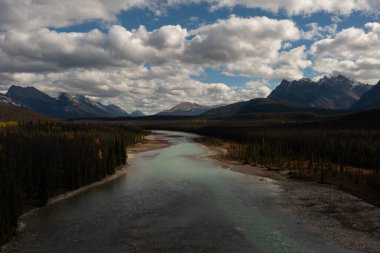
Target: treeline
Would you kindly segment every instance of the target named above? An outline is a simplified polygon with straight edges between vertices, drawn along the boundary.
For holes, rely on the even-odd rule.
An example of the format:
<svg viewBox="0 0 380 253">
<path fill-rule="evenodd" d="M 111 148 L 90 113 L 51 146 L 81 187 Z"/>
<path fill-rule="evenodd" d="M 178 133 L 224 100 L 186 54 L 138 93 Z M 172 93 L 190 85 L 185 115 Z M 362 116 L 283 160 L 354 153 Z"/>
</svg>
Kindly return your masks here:
<svg viewBox="0 0 380 253">
<path fill-rule="evenodd" d="M 47 117 L 36 112 L 14 106 L 6 106 L 0 105 L 0 122 L 13 121 L 19 122 L 40 121 L 48 121 L 52 120 Z"/>
<path fill-rule="evenodd" d="M 116 169 L 126 163 L 126 148 L 130 145 L 139 142 L 143 139 L 144 132 L 123 126 L 116 126 L 97 124 L 76 124 L 49 122 L 32 123 L 21 123 L 16 126 L 0 127 L 0 243 L 4 241 L 15 229 L 19 215 L 27 208 L 45 205 L 50 197 L 94 182 L 114 173 Z"/>
<path fill-rule="evenodd" d="M 307 113 L 256 113 L 244 115 L 209 117 L 201 117 L 165 120 L 142 119 L 127 123 L 149 129 L 182 131 L 200 134 L 203 142 L 217 146 L 222 146 L 229 151 L 226 158 L 258 166 L 263 166 L 271 170 L 289 170 L 289 176 L 310 179 L 320 182 L 334 184 L 363 198 L 380 207 L 380 109 L 361 113 L 330 116 L 323 116 Z"/>
<path fill-rule="evenodd" d="M 329 179 L 335 179 L 348 180 L 355 183 L 361 183 L 376 186 L 380 185 L 380 130 L 374 129 L 315 128 L 310 125 L 306 125 L 301 127 L 297 126 L 292 127 L 288 126 L 280 127 L 223 127 L 213 126 L 203 127 L 197 130 L 198 133 L 206 136 L 215 137 L 229 141 L 228 150 L 228 158 L 250 164 L 257 164 L 264 165 L 269 168 L 275 168 L 288 169 L 295 176 L 313 178 L 323 183 Z"/>
</svg>

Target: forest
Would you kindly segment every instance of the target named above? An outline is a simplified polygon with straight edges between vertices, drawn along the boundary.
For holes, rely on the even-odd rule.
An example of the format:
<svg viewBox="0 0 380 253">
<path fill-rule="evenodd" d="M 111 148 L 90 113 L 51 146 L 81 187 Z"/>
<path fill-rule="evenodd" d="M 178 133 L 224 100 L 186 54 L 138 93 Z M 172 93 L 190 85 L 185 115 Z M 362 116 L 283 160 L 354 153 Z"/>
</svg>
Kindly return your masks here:
<svg viewBox="0 0 380 253">
<path fill-rule="evenodd" d="M 126 148 L 135 143 L 142 141 L 147 132 L 138 129 L 157 130 L 170 130 L 190 132 L 199 134 L 203 143 L 225 147 L 229 152 L 221 159 L 229 159 L 254 166 L 263 166 L 269 170 L 287 170 L 291 178 L 299 178 L 337 185 L 377 205 L 380 205 L 380 111 L 365 114 L 322 117 L 310 114 L 254 114 L 236 118 L 191 117 L 123 119 L 62 122 L 38 120 L 21 123 L 11 118 L 0 125 L 0 196 L 2 203 L 0 211 L 0 239 L 3 243 L 15 230 L 19 215 L 30 208 L 45 205 L 50 197 L 72 190 L 99 180 L 114 173 L 116 169 L 126 163 Z"/>
<path fill-rule="evenodd" d="M 380 206 L 380 130 L 376 128 L 352 128 L 348 126 L 335 126 L 300 123 L 302 124 L 255 126 L 207 126 L 199 128 L 195 132 L 206 137 L 201 141 L 218 146 L 223 145 L 229 152 L 222 158 L 256 166 L 263 166 L 269 170 L 282 171 L 287 170 L 289 177 L 331 184 L 335 185 L 360 197 L 376 205 Z"/>
<path fill-rule="evenodd" d="M 292 172 L 295 176 L 313 178 L 323 183 L 326 177 L 340 175 L 344 175 L 357 182 L 361 181 L 366 184 L 380 184 L 380 158 L 379 154 L 380 148 L 380 130 L 356 129 L 358 130 L 342 129 L 297 128 L 285 128 L 281 129 L 261 128 L 246 130 L 230 131 L 226 128 L 220 129 L 210 127 L 206 128 L 199 129 L 198 133 L 203 135 L 217 138 L 228 141 L 228 158 L 240 161 L 247 164 L 260 164 L 269 167 L 274 167 L 285 168 Z"/>
<path fill-rule="evenodd" d="M 97 123 L 72 123 L 40 121 L 31 121 L 26 123 L 9 122 L 0 125 L 0 197 L 1 201 L 0 210 L 0 244 L 5 242 L 14 232 L 17 225 L 18 217 L 25 211 L 33 207 L 40 207 L 46 205 L 48 199 L 61 193 L 79 188 L 112 174 L 127 162 L 126 150 L 129 146 L 142 141 L 146 132 L 130 127 Z"/>
<path fill-rule="evenodd" d="M 296 178 L 337 185 L 341 188 L 357 195 L 376 205 L 380 205 L 380 110 L 357 114 L 334 116 L 317 116 L 312 114 L 298 113 L 267 114 L 263 113 L 240 116 L 239 118 L 233 117 L 196 117 L 189 119 L 155 120 L 138 120 L 125 122 L 125 124 L 151 129 L 185 131 L 202 135 L 201 142 L 211 145 L 222 146 L 228 150 L 228 154 L 220 158 L 258 166 L 265 166 L 268 170 L 289 171 L 289 177 Z"/>
</svg>

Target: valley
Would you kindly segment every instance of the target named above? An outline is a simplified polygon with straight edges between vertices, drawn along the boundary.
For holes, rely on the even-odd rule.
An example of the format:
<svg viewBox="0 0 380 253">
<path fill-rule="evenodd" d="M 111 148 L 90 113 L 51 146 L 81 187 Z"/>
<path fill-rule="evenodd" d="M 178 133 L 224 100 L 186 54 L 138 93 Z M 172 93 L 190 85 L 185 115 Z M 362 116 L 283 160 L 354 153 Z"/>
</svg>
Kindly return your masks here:
<svg viewBox="0 0 380 253">
<path fill-rule="evenodd" d="M 292 252 L 354 252 L 358 251 L 375 252 L 378 246 L 377 238 L 364 233 L 339 235 L 329 239 L 330 233 L 346 233 L 348 228 L 334 225 L 327 231 L 314 225 L 304 218 L 296 217 L 300 213 L 289 212 L 289 206 L 300 208 L 302 204 L 294 205 L 294 201 L 303 195 L 292 196 L 291 191 L 283 182 L 269 179 L 261 176 L 248 176 L 225 169 L 227 165 L 219 165 L 209 158 L 210 151 L 191 140 L 199 136 L 177 132 L 158 132 L 147 138 L 167 141 L 170 145 L 158 150 L 137 153 L 129 162 L 133 168 L 126 175 L 99 187 L 50 206 L 22 219 L 26 226 L 6 252 L 27 252 L 31 250 L 41 252 L 65 252 L 67 243 L 71 245 L 74 252 L 93 251 L 134 251 L 155 252 L 159 250 L 188 252 L 192 251 L 223 252 L 237 251 L 242 252 L 282 252 L 286 250 Z M 346 201 L 352 197 L 333 191 L 330 195 Z M 319 218 L 321 224 L 335 219 L 332 216 Z M 309 195 L 314 188 L 303 185 L 304 189 L 303 193 Z M 363 215 L 371 213 L 369 205 L 366 210 L 361 210 Z M 319 192 L 329 192 L 328 187 Z M 358 202 L 356 206 L 365 205 Z M 372 212 L 373 218 L 378 214 Z M 304 213 L 308 217 L 314 217 Z"/>
<path fill-rule="evenodd" d="M 128 179 L 130 174 L 141 173 L 139 165 L 133 165 L 134 170 L 120 172 L 120 166 L 140 159 L 142 163 L 153 161 L 146 169 L 160 166 L 154 156 L 146 156 L 145 148 L 140 148 L 155 139 L 164 154 L 169 145 L 191 146 L 173 159 L 190 156 L 196 161 L 208 158 L 214 165 L 251 176 L 254 181 L 274 182 L 283 201 L 276 208 L 280 213 L 274 215 L 277 219 L 284 208 L 307 225 L 306 231 L 312 230 L 311 234 L 323 232 L 324 239 L 316 244 L 315 239 L 305 238 L 297 242 L 285 238 L 287 233 L 299 233 L 298 229 L 281 231 L 277 239 L 294 251 L 305 252 L 304 243 L 313 245 L 317 252 L 329 252 L 330 246 L 337 252 L 355 251 L 375 252 L 379 242 L 379 190 L 380 180 L 379 169 L 380 111 L 372 100 L 377 101 L 377 85 L 348 106 L 336 108 L 307 106 L 290 100 L 273 98 L 260 98 L 211 108 L 192 103 L 183 103 L 165 112 L 147 116 L 138 111 L 130 114 L 103 114 L 98 110 L 112 110 L 116 112 L 122 110 L 112 105 L 106 106 L 85 97 L 62 94 L 55 99 L 33 88 L 12 88 L 10 93 L 1 100 L 2 140 L 0 152 L 4 171 L 7 175 L 2 188 L 10 204 L 8 209 L 3 209 L 3 243 L 16 234 L 12 243 L 5 246 L 6 252 L 23 252 L 30 247 L 40 252 L 50 252 L 52 245 L 36 245 L 28 233 L 46 237 L 45 232 L 52 233 L 56 224 L 55 217 L 40 229 L 41 219 L 37 216 L 77 199 L 89 203 L 85 196 L 89 195 L 93 189 L 103 189 L 102 182 L 110 185 L 126 180 L 127 185 L 134 184 L 134 179 Z M 257 236 L 264 236 L 248 227 L 234 232 L 225 227 L 225 232 L 238 240 L 243 246 L 237 246 L 232 241 L 225 245 L 214 243 L 225 235 L 221 234 L 198 245 L 191 237 L 193 228 L 198 233 L 209 233 L 202 228 L 183 225 L 189 229 L 189 234 L 183 230 L 180 238 L 174 237 L 175 245 L 163 238 L 147 240 L 144 234 L 134 235 L 133 229 L 128 227 L 120 228 L 125 231 L 131 230 L 132 241 L 124 240 L 114 244 L 111 248 L 153 251 L 157 249 L 180 250 L 193 249 L 229 252 L 230 247 L 241 247 L 242 253 L 251 248 L 261 252 L 276 252 L 267 244 L 257 244 Z M 51 148 L 38 150 L 44 157 L 45 163 L 31 163 L 33 156 L 41 156 L 31 151 L 36 144 L 46 147 L 52 144 Z M 178 193 L 175 188 L 165 189 L 183 199 L 183 193 L 192 195 L 180 182 Z M 26 220 L 17 218 L 25 212 L 36 207 L 44 207 Z M 203 166 L 197 163 L 190 166 L 188 172 L 203 175 Z M 80 238 L 79 234 L 68 235 L 68 240 L 90 242 L 92 238 Z M 15 234 L 16 228 L 25 222 L 33 225 L 24 232 Z M 78 231 L 86 230 L 89 224 L 81 222 L 69 212 L 70 218 L 78 221 Z M 148 143 L 143 139 L 154 130 L 174 131 L 151 136 Z M 64 120 L 57 116 L 50 118 L 51 113 L 60 112 L 67 117 L 74 114 L 78 116 Z M 24 151 L 14 155 L 15 145 L 23 142 Z M 69 147 L 73 141 L 76 152 L 61 152 Z M 92 245 L 79 243 L 77 249 L 81 251 Z M 242 189 L 249 199 L 255 199 L 251 192 Z M 156 229 L 154 225 L 147 225 L 147 234 Z M 335 82 L 349 80 L 342 77 L 331 78 Z M 120 189 L 115 194 L 133 194 L 133 190 L 123 193 Z M 12 136 L 17 136 L 18 142 L 8 142 Z M 39 110 L 39 106 L 50 109 L 49 113 Z M 165 178 L 163 182 L 170 185 L 172 179 Z M 131 208 L 140 202 L 132 199 Z M 178 217 L 187 217 L 179 209 Z M 356 87 L 367 87 L 348 81 Z M 18 166 L 23 160 L 27 161 L 23 167 Z M 174 223 L 167 231 L 180 225 Z M 127 157 L 123 152 L 127 147 L 129 151 Z M 210 148 L 208 152 L 200 151 L 206 147 Z M 120 222 L 126 221 L 124 217 L 118 217 Z M 65 104 L 64 109 L 59 109 L 59 104 Z M 111 227 L 107 234 L 116 232 Z M 53 166 L 53 161 L 58 159 L 59 163 Z M 355 109 L 354 102 L 362 109 Z M 351 222 L 358 219 L 365 223 Z M 94 218 L 101 213 L 93 212 Z M 230 223 L 240 222 L 234 218 Z M 31 171 L 38 172 L 31 177 Z M 50 202 L 58 203 L 51 207 Z M 202 222 L 207 218 L 200 216 Z M 198 151 L 193 154 L 193 147 Z"/>
<path fill-rule="evenodd" d="M 380 0 L 188 0 L 0 0 L 0 253 L 122 253 L 126 252 L 211 253 L 380 253 Z"/>
</svg>

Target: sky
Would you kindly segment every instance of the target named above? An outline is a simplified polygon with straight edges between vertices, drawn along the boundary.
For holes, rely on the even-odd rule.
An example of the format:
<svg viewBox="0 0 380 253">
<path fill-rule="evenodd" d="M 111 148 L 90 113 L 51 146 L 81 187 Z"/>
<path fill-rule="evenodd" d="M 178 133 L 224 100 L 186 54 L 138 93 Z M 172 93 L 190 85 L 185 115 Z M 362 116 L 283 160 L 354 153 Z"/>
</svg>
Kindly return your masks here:
<svg viewBox="0 0 380 253">
<path fill-rule="evenodd" d="M 225 104 L 267 96 L 283 79 L 294 80 L 306 77 L 317 80 L 323 76 L 343 75 L 361 82 L 376 84 L 380 79 L 380 0 L 219 0 L 48 0 L 0 0 L 0 89 L 3 93 L 12 85 L 33 86 L 53 96 L 61 92 L 84 95 L 104 103 L 113 103 L 130 112 L 137 109 L 150 114 L 167 109 L 181 102 L 187 101 L 207 105 Z"/>
</svg>

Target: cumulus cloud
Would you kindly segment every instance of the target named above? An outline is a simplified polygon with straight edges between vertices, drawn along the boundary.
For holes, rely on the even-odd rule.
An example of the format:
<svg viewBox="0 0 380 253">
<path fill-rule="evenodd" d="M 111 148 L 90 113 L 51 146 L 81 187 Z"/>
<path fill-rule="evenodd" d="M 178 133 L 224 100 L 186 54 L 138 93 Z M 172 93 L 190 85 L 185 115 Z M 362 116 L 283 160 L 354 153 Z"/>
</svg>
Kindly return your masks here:
<svg viewBox="0 0 380 253">
<path fill-rule="evenodd" d="M 127 67 L 134 65 L 140 65 L 146 62 L 155 63 L 165 61 L 169 61 L 176 53 L 181 53 L 187 32 L 179 26 L 166 26 L 148 33 L 143 26 L 136 30 L 128 31 L 123 27 L 115 25 L 111 27 L 106 35 L 98 30 L 93 30 L 87 33 L 60 33 L 45 28 L 34 32 L 8 31 L 10 32 L 0 33 L 0 71 L 5 72 L 34 72 L 60 70 L 77 67 L 84 68 Z"/>
<path fill-rule="evenodd" d="M 330 37 L 336 34 L 338 26 L 337 23 L 334 23 L 330 25 L 324 26 L 319 26 L 318 23 L 314 22 L 307 24 L 307 26 L 308 30 L 302 32 L 302 36 L 304 39 L 311 40 L 321 39 L 323 38 Z"/>
<path fill-rule="evenodd" d="M 309 66 L 310 62 L 306 58 L 305 48 L 301 47 L 290 51 L 282 51 L 284 42 L 298 40 L 301 35 L 300 31 L 292 21 L 288 20 L 277 20 L 264 17 L 257 17 L 245 19 L 233 16 L 226 20 L 222 20 L 210 25 L 205 25 L 190 32 L 193 36 L 191 40 L 187 42 L 187 46 L 183 58 L 185 62 L 190 62 L 196 64 L 203 64 L 214 68 L 222 67 L 226 74 L 235 75 L 258 76 L 264 78 L 298 78 L 302 77 L 302 69 Z"/>
<path fill-rule="evenodd" d="M 135 7 L 137 8 L 150 7 L 150 1 L 142 0 L 67 0 L 63 1 L 59 0 L 0 0 L 0 29 L 16 29 L 20 30 L 44 28 L 45 27 L 63 27 L 88 21 L 97 19 L 107 22 L 111 22 L 116 21 L 116 15 L 123 10 L 128 10 Z"/>
<path fill-rule="evenodd" d="M 321 0 L 317 1 L 313 0 L 263 0 L 225 0 L 221 1 L 217 0 L 207 0 L 212 5 L 212 9 L 224 8 L 228 8 L 237 6 L 241 6 L 249 8 L 258 8 L 273 12 L 285 11 L 288 15 L 309 14 L 324 11 L 322 12 L 336 13 L 344 15 L 347 15 L 355 11 L 377 13 L 380 9 L 380 3 L 376 0 L 344 0 L 344 4 L 341 0 Z"/>
<path fill-rule="evenodd" d="M 89 21 L 98 20 L 108 23 L 116 22 L 118 14 L 123 11 L 127 11 L 133 8 L 146 8 L 151 10 L 154 14 L 159 15 L 163 14 L 169 8 L 181 5 L 186 5 L 196 3 L 204 3 L 209 4 L 211 10 L 241 6 L 248 8 L 257 8 L 272 12 L 276 12 L 285 11 L 288 15 L 309 14 L 317 12 L 326 12 L 341 15 L 347 15 L 356 11 L 368 13 L 378 13 L 380 10 L 380 2 L 377 0 L 345 0 L 343 5 L 341 0 L 301 0 L 303 1 L 294 0 L 192 0 L 91 0 L 0 0 L 0 29 L 16 29 L 20 30 L 44 28 L 49 27 L 64 27 Z"/>
<path fill-rule="evenodd" d="M 294 41 L 300 38 L 300 31 L 291 20 L 277 20 L 264 17 L 246 18 L 239 18 L 233 16 L 226 20 L 220 20 L 213 24 L 202 26 L 192 31 L 188 31 L 180 26 L 164 26 L 150 32 L 143 26 L 131 31 L 117 25 L 112 26 L 106 34 L 98 30 L 93 30 L 87 33 L 61 33 L 44 28 L 34 32 L 24 31 L 9 31 L 0 34 L 0 72 L 36 72 L 64 70 L 70 68 L 96 68 L 101 69 L 113 67 L 132 67 L 146 64 L 157 65 L 176 62 L 192 65 L 196 64 L 204 67 L 223 68 L 227 74 L 234 74 L 267 78 L 302 78 L 302 70 L 311 63 L 306 59 L 305 47 L 300 47 L 287 51 L 281 46 L 288 41 Z"/>
<path fill-rule="evenodd" d="M 354 79 L 371 83 L 377 83 L 379 78 L 380 60 L 380 23 L 367 23 L 365 26 L 365 30 L 357 28 L 349 28 L 339 32 L 334 37 L 320 40 L 312 45 L 311 49 L 314 59 L 314 69 L 318 72 L 331 75 L 342 74 Z"/>
<path fill-rule="evenodd" d="M 250 81 L 245 84 L 246 89 L 252 92 L 252 91 L 256 91 L 256 97 L 260 97 L 262 98 L 266 97 L 270 94 L 271 90 L 268 86 L 268 80 L 264 80 L 264 79 L 262 80 L 254 81 Z"/>
<path fill-rule="evenodd" d="M 238 60 L 246 55 L 255 57 L 259 56 L 268 56 L 267 51 L 273 54 L 281 48 L 281 41 L 286 40 L 292 41 L 299 39 L 300 35 L 299 31 L 295 24 L 289 20 L 280 20 L 270 19 L 266 17 L 242 18 L 233 16 L 226 20 L 222 20 L 210 25 L 206 25 L 192 31 L 191 34 L 194 35 L 187 49 L 192 61 L 201 61 L 206 60 L 218 63 L 218 62 L 233 61 Z"/>
</svg>

